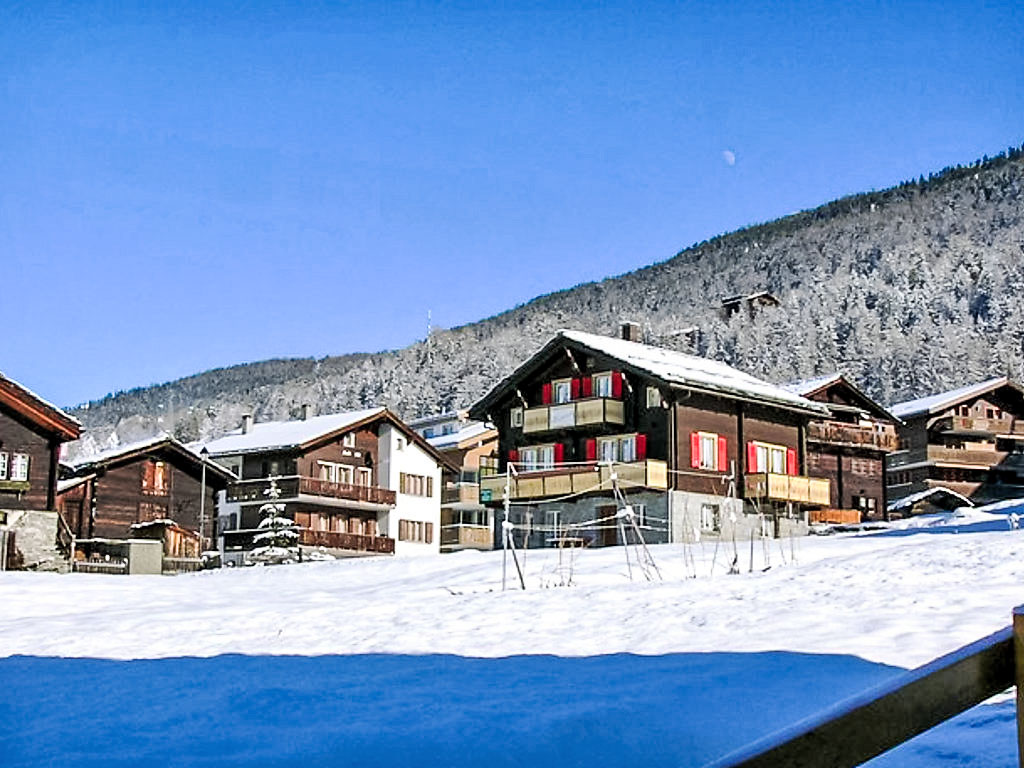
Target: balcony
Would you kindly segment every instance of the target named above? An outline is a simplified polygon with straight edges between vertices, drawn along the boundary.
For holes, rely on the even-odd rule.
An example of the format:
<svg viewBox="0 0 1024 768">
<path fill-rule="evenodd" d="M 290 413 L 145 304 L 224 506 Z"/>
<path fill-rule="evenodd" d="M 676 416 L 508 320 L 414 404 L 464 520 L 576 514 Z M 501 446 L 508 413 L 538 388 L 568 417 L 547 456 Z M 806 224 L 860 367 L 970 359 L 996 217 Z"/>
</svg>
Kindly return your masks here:
<svg viewBox="0 0 1024 768">
<path fill-rule="evenodd" d="M 946 416 L 936 421 L 933 428 L 943 432 L 955 434 L 971 434 L 980 435 L 1003 434 L 1019 434 L 1024 436 L 1024 424 L 1015 426 L 1013 417 L 1005 414 L 999 418 L 985 418 L 958 416 Z"/>
<path fill-rule="evenodd" d="M 561 467 L 520 474 L 510 479 L 510 496 L 512 500 L 531 499 L 591 492 L 611 492 L 613 486 L 611 476 L 613 467 L 619 484 L 624 490 L 640 487 L 661 490 L 668 490 L 668 474 L 666 462 L 648 459 L 643 461 L 605 465 L 592 464 Z M 481 477 L 480 490 L 480 501 L 494 503 L 502 501 L 506 479 L 503 474 Z"/>
<path fill-rule="evenodd" d="M 927 449 L 927 461 L 989 467 L 999 464 L 1006 460 L 1009 454 L 1001 451 L 981 449 L 964 449 L 941 446 L 935 446 L 929 445 Z"/>
<path fill-rule="evenodd" d="M 830 480 L 819 478 L 771 473 L 756 473 L 745 475 L 745 498 L 749 498 L 770 501 L 794 502 L 819 506 L 830 506 Z"/>
<path fill-rule="evenodd" d="M 308 496 L 382 506 L 394 506 L 396 502 L 396 495 L 394 491 L 377 487 L 346 483 L 340 483 L 296 475 L 277 478 L 276 483 L 281 492 L 280 501 L 285 502 L 298 500 L 300 496 Z M 226 494 L 226 501 L 235 503 L 262 502 L 267 500 L 266 492 L 270 485 L 269 479 L 261 478 L 252 480 L 243 480 L 229 485 Z"/>
<path fill-rule="evenodd" d="M 586 426 L 600 426 L 611 425 L 620 426 L 625 424 L 623 401 L 605 398 L 590 398 L 566 403 L 548 405 L 525 409 L 523 431 L 527 434 Z"/>
<path fill-rule="evenodd" d="M 441 500 L 442 505 L 479 505 L 479 483 L 459 483 L 452 487 L 447 487 L 442 490 Z"/>
<path fill-rule="evenodd" d="M 440 545 L 446 551 L 453 551 L 466 549 L 489 550 L 493 548 L 494 535 L 490 526 L 455 523 L 441 527 Z"/>
<path fill-rule="evenodd" d="M 884 451 L 896 451 L 899 447 L 899 440 L 893 427 L 884 424 L 881 430 L 873 426 L 862 426 L 830 421 L 823 422 L 811 422 L 808 426 L 807 439 L 811 442 L 817 442 L 850 447 L 872 448 Z"/>
<path fill-rule="evenodd" d="M 299 544 L 305 546 L 372 554 L 394 554 L 395 548 L 395 540 L 387 537 L 341 532 L 314 530 L 307 528 L 299 528 Z"/>
</svg>

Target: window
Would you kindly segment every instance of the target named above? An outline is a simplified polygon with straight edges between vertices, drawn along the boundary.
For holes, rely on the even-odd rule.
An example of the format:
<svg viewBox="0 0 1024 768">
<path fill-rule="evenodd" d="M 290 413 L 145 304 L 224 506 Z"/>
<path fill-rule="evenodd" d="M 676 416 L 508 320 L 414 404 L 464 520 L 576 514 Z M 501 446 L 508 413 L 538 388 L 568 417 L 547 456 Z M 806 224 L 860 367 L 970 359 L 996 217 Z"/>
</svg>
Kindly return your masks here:
<svg viewBox="0 0 1024 768">
<path fill-rule="evenodd" d="M 553 399 L 555 404 L 567 403 L 571 402 L 572 388 L 572 379 L 553 380 L 552 385 Z"/>
<path fill-rule="evenodd" d="M 399 520 L 399 541 L 422 543 L 429 544 L 433 543 L 433 532 L 434 524 L 431 522 L 404 520 Z"/>
<path fill-rule="evenodd" d="M 620 438 L 618 447 L 619 451 L 619 460 L 625 462 L 632 462 L 637 460 L 636 441 L 635 436 L 631 436 Z"/>
<path fill-rule="evenodd" d="M 510 424 L 512 428 L 522 428 L 524 420 L 524 412 L 522 407 L 515 407 L 510 410 Z"/>
<path fill-rule="evenodd" d="M 322 461 L 318 461 L 320 479 L 334 483 L 353 484 L 353 478 L 354 468 L 348 465 L 332 462 Z"/>
<path fill-rule="evenodd" d="M 701 518 L 700 523 L 703 530 L 716 532 L 720 530 L 720 509 L 719 505 L 713 504 L 702 504 L 700 512 Z"/>
<path fill-rule="evenodd" d="M 523 447 L 519 452 L 519 464 L 521 471 L 533 471 L 549 469 L 553 469 L 557 463 L 563 462 L 563 447 L 555 444 Z"/>
<path fill-rule="evenodd" d="M 142 492 L 146 494 L 155 495 L 165 495 L 167 492 L 167 467 L 165 462 L 150 460 L 143 466 L 142 485 Z"/>
<path fill-rule="evenodd" d="M 710 433 L 698 432 L 699 450 L 699 468 L 703 469 L 716 470 L 719 468 L 717 459 L 718 449 L 718 434 Z"/>
<path fill-rule="evenodd" d="M 604 373 L 593 375 L 593 388 L 595 397 L 612 398 L 612 373 Z"/>
<path fill-rule="evenodd" d="M 549 534 L 548 542 L 553 545 L 557 545 L 562 536 L 562 530 L 560 524 L 560 510 L 547 510 L 545 514 L 547 530 Z"/>
<path fill-rule="evenodd" d="M 12 462 L 10 474 L 13 481 L 27 481 L 29 478 L 29 454 L 15 453 L 12 458 Z"/>
<path fill-rule="evenodd" d="M 409 495 L 433 497 L 433 478 L 420 475 L 405 473 L 400 473 L 400 492 L 404 494 Z"/>
<path fill-rule="evenodd" d="M 647 408 L 659 408 L 662 404 L 662 399 L 660 390 L 657 388 L 648 386 L 646 389 L 646 404 Z"/>
<path fill-rule="evenodd" d="M 779 474 L 796 474 L 794 466 L 794 472 L 788 472 L 788 452 L 785 446 L 755 442 L 751 442 L 749 446 L 748 463 L 753 465 L 748 467 L 748 472 L 763 472 Z M 795 460 L 795 451 L 793 454 Z"/>
<path fill-rule="evenodd" d="M 355 447 L 356 443 L 356 435 L 353 431 L 342 436 L 342 445 L 346 447 Z"/>
<path fill-rule="evenodd" d="M 602 438 L 598 440 L 598 460 L 602 462 L 612 462 L 618 459 L 618 438 Z"/>
<path fill-rule="evenodd" d="M 356 472 L 356 483 L 361 486 L 368 487 L 372 485 L 372 470 L 368 468 L 358 468 Z"/>
<path fill-rule="evenodd" d="M 0 480 L 4 480 L 8 479 L 8 454 L 5 452 L 0 452 Z"/>
</svg>

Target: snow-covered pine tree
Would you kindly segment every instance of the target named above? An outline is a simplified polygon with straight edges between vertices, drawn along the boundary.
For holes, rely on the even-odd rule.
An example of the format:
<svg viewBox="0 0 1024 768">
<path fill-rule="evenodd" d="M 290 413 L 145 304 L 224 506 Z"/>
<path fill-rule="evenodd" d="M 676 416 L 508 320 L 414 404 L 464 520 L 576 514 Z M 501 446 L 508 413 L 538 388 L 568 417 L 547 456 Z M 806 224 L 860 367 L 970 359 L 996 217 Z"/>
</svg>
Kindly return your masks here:
<svg viewBox="0 0 1024 768">
<path fill-rule="evenodd" d="M 259 546 L 251 552 L 248 559 L 255 564 L 281 564 L 297 562 L 299 557 L 297 542 L 298 534 L 294 529 L 294 521 L 284 516 L 285 504 L 279 501 L 281 492 L 276 483 L 276 478 L 271 477 L 269 486 L 264 493 L 269 500 L 259 508 L 261 519 L 258 525 L 260 532 L 254 536 L 254 542 Z"/>
</svg>

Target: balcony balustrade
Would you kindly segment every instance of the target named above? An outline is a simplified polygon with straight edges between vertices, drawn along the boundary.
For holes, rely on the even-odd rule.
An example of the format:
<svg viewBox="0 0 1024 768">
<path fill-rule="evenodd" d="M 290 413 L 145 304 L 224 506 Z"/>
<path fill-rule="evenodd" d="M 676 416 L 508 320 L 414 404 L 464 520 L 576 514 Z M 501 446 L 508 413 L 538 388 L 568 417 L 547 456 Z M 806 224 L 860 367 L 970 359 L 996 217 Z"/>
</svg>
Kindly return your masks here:
<svg viewBox="0 0 1024 768">
<path fill-rule="evenodd" d="M 294 475 L 274 479 L 281 493 L 281 502 L 295 500 L 300 495 L 318 496 L 388 506 L 393 506 L 396 502 L 396 491 L 372 486 L 333 482 L 316 478 Z M 227 502 L 244 502 L 265 501 L 270 484 L 269 478 L 242 480 L 228 486 L 226 497 Z"/>
<path fill-rule="evenodd" d="M 510 497 L 514 500 L 540 498 L 598 491 L 611 492 L 612 488 L 611 474 L 614 470 L 618 483 L 624 488 L 642 487 L 661 490 L 668 489 L 668 477 L 667 464 L 663 461 L 647 459 L 643 461 L 607 465 L 593 464 L 567 466 L 521 473 L 510 478 Z M 504 475 L 481 476 L 480 491 L 480 502 L 499 502 L 503 497 L 506 479 Z"/>
<path fill-rule="evenodd" d="M 1024 435 L 1024 423 L 1016 424 L 1012 416 L 1005 414 L 998 418 L 990 418 L 955 416 L 947 416 L 938 420 L 933 426 L 936 430 L 956 434 L 983 434 L 987 435 L 1002 434 L 1015 434 Z"/>
<path fill-rule="evenodd" d="M 772 501 L 794 502 L 813 505 L 826 506 L 830 505 L 830 480 L 821 478 L 771 473 L 754 473 L 745 476 L 744 497 Z"/>
<path fill-rule="evenodd" d="M 880 429 L 873 426 L 863 426 L 838 422 L 827 421 L 823 422 L 811 422 L 808 426 L 807 441 L 854 447 L 865 447 L 888 451 L 899 450 L 899 440 L 894 428 L 885 426 Z"/>
<path fill-rule="evenodd" d="M 606 398 L 588 398 L 567 403 L 547 405 L 529 408 L 524 411 L 524 433 L 534 433 L 587 426 L 621 425 L 625 424 L 624 407 L 623 401 Z"/>
<path fill-rule="evenodd" d="M 299 545 L 330 549 L 381 554 L 394 554 L 395 548 L 395 540 L 388 537 L 342 532 L 315 530 L 302 527 L 299 531 Z"/>
<path fill-rule="evenodd" d="M 493 532 L 490 526 L 454 523 L 442 527 L 440 541 L 441 547 L 447 550 L 470 549 L 489 550 L 493 548 Z"/>
</svg>

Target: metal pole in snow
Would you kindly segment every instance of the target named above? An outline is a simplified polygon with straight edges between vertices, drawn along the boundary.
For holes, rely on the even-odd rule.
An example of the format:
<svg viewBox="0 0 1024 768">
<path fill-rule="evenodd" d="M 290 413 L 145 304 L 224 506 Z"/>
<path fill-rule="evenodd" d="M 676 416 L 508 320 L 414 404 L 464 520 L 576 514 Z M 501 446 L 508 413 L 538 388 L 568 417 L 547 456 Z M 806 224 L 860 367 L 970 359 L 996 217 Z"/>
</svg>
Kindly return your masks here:
<svg viewBox="0 0 1024 768">
<path fill-rule="evenodd" d="M 510 465 L 506 461 L 506 476 L 504 488 L 504 492 L 503 509 L 504 519 L 502 527 L 503 539 L 502 583 L 502 591 L 506 591 L 508 547 L 510 531 L 509 526 L 510 498 Z"/>
</svg>

